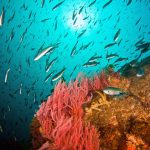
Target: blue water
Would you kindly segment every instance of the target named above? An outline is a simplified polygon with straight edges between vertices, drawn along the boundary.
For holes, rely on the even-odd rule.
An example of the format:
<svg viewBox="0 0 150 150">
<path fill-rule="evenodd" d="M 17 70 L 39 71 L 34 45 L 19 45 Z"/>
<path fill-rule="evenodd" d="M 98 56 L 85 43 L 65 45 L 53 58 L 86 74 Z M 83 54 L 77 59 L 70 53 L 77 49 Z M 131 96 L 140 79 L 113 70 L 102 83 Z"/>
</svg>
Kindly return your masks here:
<svg viewBox="0 0 150 150">
<path fill-rule="evenodd" d="M 141 53 L 135 45 L 142 37 L 144 42 L 150 42 L 150 0 L 132 0 L 129 5 L 129 0 L 113 0 L 106 8 L 105 5 L 109 0 L 95 0 L 85 0 L 87 1 L 79 0 L 65 0 L 64 2 L 60 0 L 45 0 L 42 7 L 42 0 L 20 0 L 16 1 L 8 0 L 0 0 L 0 16 L 4 11 L 2 24 L 0 27 L 0 86 L 0 123 L 1 129 L 0 134 L 0 138 L 16 138 L 17 140 L 26 139 L 29 137 L 29 126 L 35 112 L 37 111 L 41 101 L 46 99 L 51 92 L 58 80 L 53 82 L 52 78 L 64 68 L 63 78 L 67 82 L 76 78 L 79 72 L 84 72 L 89 78 L 112 63 L 115 67 L 116 71 L 126 64 L 137 58 Z M 56 47 L 52 52 L 45 55 L 38 60 L 34 61 L 35 57 L 43 50 L 49 46 Z M 84 64 L 93 56 L 97 56 L 101 57 L 97 60 L 98 64 L 94 66 L 85 67 Z M 125 60 L 117 62 L 118 57 L 113 57 L 109 62 L 106 58 L 108 54 L 116 54 L 121 58 L 126 58 Z M 114 43 L 114 36 L 120 28 L 120 32 L 116 44 L 108 48 L 104 47 L 110 43 Z M 138 60 L 140 62 L 145 58 L 150 56 L 150 51 L 145 51 Z M 55 61 L 47 73 L 45 69 L 46 65 L 55 59 Z M 52 76 L 45 83 L 45 77 L 53 72 Z M 7 82 L 5 82 L 6 73 L 9 68 Z M 60 6 L 55 7 L 59 2 L 63 2 Z M 76 14 L 74 18 L 72 13 Z M 89 45 L 87 47 L 83 48 L 85 45 Z M 75 51 L 72 50 L 75 45 Z"/>
</svg>

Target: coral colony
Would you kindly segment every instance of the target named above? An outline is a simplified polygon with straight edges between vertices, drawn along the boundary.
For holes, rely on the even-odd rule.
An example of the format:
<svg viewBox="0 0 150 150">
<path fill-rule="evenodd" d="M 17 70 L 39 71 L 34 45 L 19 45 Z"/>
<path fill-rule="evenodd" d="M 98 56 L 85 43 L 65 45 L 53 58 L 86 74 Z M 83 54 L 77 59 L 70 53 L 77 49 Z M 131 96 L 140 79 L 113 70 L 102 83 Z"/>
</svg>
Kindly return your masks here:
<svg viewBox="0 0 150 150">
<path fill-rule="evenodd" d="M 38 127 L 32 124 L 33 130 L 32 128 L 33 142 L 33 146 L 36 150 L 40 145 L 42 149 L 48 148 L 46 149 L 68 150 L 99 150 L 99 134 L 97 130 L 90 122 L 86 123 L 84 120 L 84 114 L 83 105 L 89 102 L 92 98 L 92 94 L 89 94 L 89 92 L 107 87 L 108 86 L 108 82 L 104 73 L 101 73 L 100 76 L 95 76 L 93 80 L 90 80 L 86 78 L 81 79 L 79 84 L 79 77 L 73 82 L 72 82 L 67 86 L 65 82 L 61 82 L 61 81 L 57 84 L 53 93 L 48 99 L 47 101 L 42 103 L 39 110 L 36 114 L 36 118 L 39 125 Z M 35 128 L 38 128 L 36 133 Z M 43 144 L 42 146 L 39 144 Z"/>
</svg>

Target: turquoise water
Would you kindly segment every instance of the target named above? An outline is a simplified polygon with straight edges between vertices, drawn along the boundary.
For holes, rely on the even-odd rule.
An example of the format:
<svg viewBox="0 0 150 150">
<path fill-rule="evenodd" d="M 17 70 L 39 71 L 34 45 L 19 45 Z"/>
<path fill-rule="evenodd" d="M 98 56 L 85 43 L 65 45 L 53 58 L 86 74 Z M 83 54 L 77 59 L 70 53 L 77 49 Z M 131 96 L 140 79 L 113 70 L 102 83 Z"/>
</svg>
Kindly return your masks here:
<svg viewBox="0 0 150 150">
<path fill-rule="evenodd" d="M 0 67 L 1 71 L 0 76 L 1 83 L 0 100 L 0 138 L 15 138 L 18 140 L 27 139 L 29 135 L 29 125 L 42 100 L 46 99 L 53 89 L 56 83 L 62 78 L 67 82 L 74 79 L 80 71 L 90 77 L 109 65 L 113 64 L 116 71 L 126 64 L 138 58 L 138 62 L 150 56 L 149 46 L 147 50 L 143 51 L 140 49 L 137 50 L 137 41 L 139 45 L 141 44 L 150 42 L 150 0 L 110 0 L 85 0 L 87 1 L 79 0 L 72 1 L 70 0 L 42 0 L 38 1 L 22 0 L 17 1 L 7 0 L 0 0 L 0 14 L 2 18 L 2 25 L 0 25 Z M 54 47 L 51 51 L 37 60 L 35 58 L 44 51 L 47 47 Z M 97 56 L 96 62 L 92 63 L 88 63 L 92 56 Z M 61 76 L 58 80 L 54 80 L 60 72 Z M 107 56 L 111 54 L 115 54 L 112 59 Z M 47 70 L 48 66 L 51 62 L 51 68 Z M 117 60 L 119 58 L 123 58 L 121 61 Z"/>
</svg>

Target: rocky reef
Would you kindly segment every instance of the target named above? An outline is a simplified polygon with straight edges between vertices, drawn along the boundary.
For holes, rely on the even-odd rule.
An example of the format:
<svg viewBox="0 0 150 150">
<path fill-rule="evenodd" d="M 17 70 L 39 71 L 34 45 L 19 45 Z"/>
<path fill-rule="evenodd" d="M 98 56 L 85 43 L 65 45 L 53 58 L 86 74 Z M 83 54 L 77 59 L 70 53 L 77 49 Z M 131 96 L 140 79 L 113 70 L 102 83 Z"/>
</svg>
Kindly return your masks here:
<svg viewBox="0 0 150 150">
<path fill-rule="evenodd" d="M 32 136 L 33 149 L 56 149 L 61 150 L 59 149 L 70 150 L 68 149 L 76 150 L 81 149 L 92 150 L 100 150 L 98 149 L 107 150 L 148 150 L 150 147 L 150 77 L 150 70 L 149 66 L 145 66 L 145 75 L 139 78 L 135 76 L 129 77 L 124 77 L 117 73 L 116 73 L 110 68 L 106 71 L 96 76 L 92 79 L 83 78 L 80 84 L 77 80 L 67 86 L 65 83 L 59 83 L 56 87 L 53 94 L 48 98 L 47 102 L 44 102 L 36 114 L 31 126 Z M 127 94 L 119 96 L 114 96 L 106 95 L 103 91 L 104 88 L 109 87 L 114 87 L 123 89 Z"/>
<path fill-rule="evenodd" d="M 91 102 L 90 106 L 85 108 L 85 120 L 92 123 L 98 130 L 100 134 L 100 148 L 108 150 L 139 150 L 137 149 L 148 150 L 150 147 L 150 91 L 150 68 L 146 67 L 145 70 L 145 75 L 140 78 L 135 77 L 137 76 L 126 78 L 121 76 L 115 73 L 111 73 L 108 78 L 110 85 L 114 87 L 118 87 L 123 89 L 129 93 L 125 96 L 119 97 L 115 97 L 107 96 L 100 91 L 95 94 Z"/>
</svg>

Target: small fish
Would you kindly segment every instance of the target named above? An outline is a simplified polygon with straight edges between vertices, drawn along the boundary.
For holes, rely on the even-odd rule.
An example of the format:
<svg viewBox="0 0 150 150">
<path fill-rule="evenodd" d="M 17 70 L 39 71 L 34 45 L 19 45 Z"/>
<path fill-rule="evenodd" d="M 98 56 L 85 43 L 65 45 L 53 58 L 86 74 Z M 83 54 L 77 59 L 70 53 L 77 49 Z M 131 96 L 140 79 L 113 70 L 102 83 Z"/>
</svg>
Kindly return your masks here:
<svg viewBox="0 0 150 150">
<path fill-rule="evenodd" d="M 28 19 L 30 19 L 32 15 L 32 11 L 30 11 Z"/>
<path fill-rule="evenodd" d="M 116 33 L 114 37 L 114 41 L 117 42 L 118 39 L 120 34 L 120 28 Z"/>
<path fill-rule="evenodd" d="M 92 62 L 96 61 L 101 58 L 103 57 L 99 56 L 92 56 L 89 60 L 88 62 Z"/>
<path fill-rule="evenodd" d="M 0 132 L 3 133 L 3 129 L 1 125 L 0 126 Z"/>
<path fill-rule="evenodd" d="M 41 7 L 43 8 L 45 1 L 46 0 L 41 0 Z"/>
<path fill-rule="evenodd" d="M 88 62 L 84 64 L 83 67 L 86 67 L 95 66 L 99 64 L 99 62 Z"/>
<path fill-rule="evenodd" d="M 144 37 L 142 38 L 134 44 L 136 45 L 134 46 L 138 46 L 138 44 L 143 43 Z"/>
<path fill-rule="evenodd" d="M 27 58 L 26 61 L 29 67 L 30 67 L 30 58 Z"/>
<path fill-rule="evenodd" d="M 52 9 L 53 10 L 55 10 L 57 8 L 65 2 L 65 1 L 66 0 L 62 1 L 54 6 Z"/>
<path fill-rule="evenodd" d="M 116 54 L 109 54 L 111 55 L 107 55 L 106 58 L 108 60 L 113 59 L 111 58 L 120 57 Z"/>
<path fill-rule="evenodd" d="M 25 35 L 27 32 L 28 28 L 26 28 L 22 35 L 20 39 L 20 43 L 22 43 L 23 40 Z"/>
<path fill-rule="evenodd" d="M 73 11 L 72 20 L 74 20 L 76 15 L 77 15 L 76 10 Z"/>
<path fill-rule="evenodd" d="M 70 75 L 70 78 L 72 76 L 77 67 L 76 65 Z"/>
<path fill-rule="evenodd" d="M 111 43 L 109 44 L 108 44 L 104 47 L 105 49 L 111 47 L 115 45 L 117 43 Z"/>
<path fill-rule="evenodd" d="M 8 111 L 11 111 L 9 104 L 8 106 Z"/>
<path fill-rule="evenodd" d="M 103 7 L 103 9 L 109 5 L 112 1 L 113 0 L 109 0 Z"/>
<path fill-rule="evenodd" d="M 45 70 L 46 68 L 46 71 L 47 73 L 55 62 L 56 62 L 57 58 L 58 57 L 54 58 L 48 65 L 47 63 Z"/>
<path fill-rule="evenodd" d="M 22 92 L 22 84 L 21 82 L 20 87 L 19 93 L 21 96 Z"/>
<path fill-rule="evenodd" d="M 77 20 L 77 16 L 73 23 L 74 26 Z"/>
<path fill-rule="evenodd" d="M 138 61 L 142 54 L 141 52 L 138 57 L 135 59 L 131 61 L 129 65 L 133 68 L 138 66 Z"/>
<path fill-rule="evenodd" d="M 142 43 L 142 44 L 136 46 L 137 48 L 137 50 L 141 50 L 141 52 L 142 54 L 150 50 L 150 42 L 145 42 L 147 43 L 143 42 Z"/>
<path fill-rule="evenodd" d="M 119 58 L 114 62 L 118 62 L 128 60 L 128 58 Z"/>
<path fill-rule="evenodd" d="M 55 19 L 55 30 L 54 28 L 55 32 L 57 29 L 57 16 Z"/>
<path fill-rule="evenodd" d="M 132 68 L 137 67 L 137 60 L 134 60 L 129 64 Z"/>
<path fill-rule="evenodd" d="M 122 41 L 122 39 L 118 42 L 118 47 Z"/>
<path fill-rule="evenodd" d="M 142 17 L 140 17 L 135 24 L 136 25 L 140 22 L 141 18 Z"/>
<path fill-rule="evenodd" d="M 57 80 L 62 77 L 63 74 L 65 70 L 65 69 L 64 67 L 61 71 L 56 74 L 55 75 L 52 79 L 53 82 Z"/>
<path fill-rule="evenodd" d="M 71 52 L 71 56 L 74 56 L 78 42 L 79 41 L 77 41 L 74 46 Z"/>
<path fill-rule="evenodd" d="M 143 77 L 145 74 L 145 72 L 143 68 L 138 68 L 136 76 L 139 77 Z"/>
<path fill-rule="evenodd" d="M 15 34 L 13 30 L 15 29 L 13 28 L 10 34 L 10 38 L 9 36 L 10 41 L 13 39 Z"/>
<path fill-rule="evenodd" d="M 35 105 L 36 102 L 36 93 L 34 93 L 34 98 L 33 101 Z"/>
<path fill-rule="evenodd" d="M 10 93 L 8 94 L 11 98 L 15 98 L 16 97 L 12 94 Z"/>
<path fill-rule="evenodd" d="M 79 14 L 81 14 L 82 10 L 83 10 L 84 6 L 82 6 L 79 11 Z"/>
<path fill-rule="evenodd" d="M 7 23 L 9 24 L 14 18 L 15 14 L 15 11 L 12 16 L 8 19 Z"/>
<path fill-rule="evenodd" d="M 53 47 L 49 47 L 45 49 L 39 54 L 34 58 L 34 61 L 37 61 L 38 60 L 45 55 L 50 51 L 54 48 Z"/>
<path fill-rule="evenodd" d="M 51 76 L 52 76 L 54 72 L 52 72 L 48 75 L 47 76 L 44 81 L 45 82 L 47 82 Z"/>
<path fill-rule="evenodd" d="M 127 6 L 131 4 L 132 0 L 129 0 L 127 4 Z"/>
<path fill-rule="evenodd" d="M 82 19 L 85 20 L 89 18 L 89 16 L 85 17 Z"/>
<path fill-rule="evenodd" d="M 4 16 L 4 9 L 3 7 L 2 12 L 0 18 L 0 28 L 3 24 Z"/>
<path fill-rule="evenodd" d="M 8 74 L 10 70 L 10 68 L 8 68 L 8 69 L 5 76 L 5 84 L 7 82 L 8 78 Z"/>
<path fill-rule="evenodd" d="M 21 64 L 19 64 L 18 70 L 21 74 L 21 70 L 22 70 Z"/>
<path fill-rule="evenodd" d="M 96 0 L 95 0 L 89 4 L 89 8 L 90 7 L 95 4 Z"/>
<path fill-rule="evenodd" d="M 44 18 L 46 19 L 42 19 L 41 22 L 45 22 L 51 19 L 52 18 Z"/>
<path fill-rule="evenodd" d="M 82 31 L 77 37 L 78 38 L 80 38 L 86 31 L 86 29 Z"/>
<path fill-rule="evenodd" d="M 82 48 L 83 50 L 88 48 L 92 43 L 93 42 L 91 42 L 87 43 L 87 44 L 82 46 Z"/>
<path fill-rule="evenodd" d="M 25 5 L 25 3 L 19 8 L 22 9 L 27 10 L 28 7 Z"/>
<path fill-rule="evenodd" d="M 122 90 L 123 89 L 112 87 L 108 87 L 104 89 L 103 88 L 103 92 L 108 95 L 113 96 L 117 96 L 126 94 L 127 93 Z"/>
</svg>

